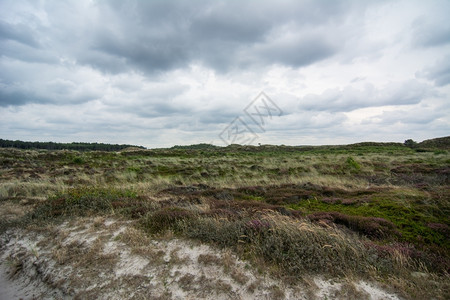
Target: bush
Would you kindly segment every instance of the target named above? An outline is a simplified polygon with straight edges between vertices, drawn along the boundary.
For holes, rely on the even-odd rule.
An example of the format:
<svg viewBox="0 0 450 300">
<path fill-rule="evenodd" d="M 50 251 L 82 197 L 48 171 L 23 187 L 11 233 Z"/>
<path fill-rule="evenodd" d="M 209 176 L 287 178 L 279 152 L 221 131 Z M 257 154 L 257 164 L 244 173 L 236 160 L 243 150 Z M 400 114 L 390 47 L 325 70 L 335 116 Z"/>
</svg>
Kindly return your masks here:
<svg viewBox="0 0 450 300">
<path fill-rule="evenodd" d="M 83 164 L 85 162 L 83 158 L 78 156 L 76 157 L 74 157 L 72 161 L 74 164 Z"/>
<path fill-rule="evenodd" d="M 223 219 L 213 218 L 198 218 L 189 223 L 189 227 L 184 232 L 187 237 L 197 239 L 203 242 L 213 243 L 221 247 L 229 247 L 234 248 L 241 242 L 244 236 L 245 228 L 245 221 L 237 220 L 227 221 Z"/>
<path fill-rule="evenodd" d="M 352 157 L 348 157 L 346 161 L 346 164 L 349 169 L 353 171 L 359 171 L 361 168 L 360 164 Z"/>
<path fill-rule="evenodd" d="M 190 221 L 196 217 L 196 214 L 192 211 L 186 209 L 175 207 L 166 207 L 155 212 L 147 214 L 142 220 L 142 224 L 147 231 L 154 234 L 160 233 L 166 230 L 172 230 L 177 233 L 181 232 L 184 229 L 183 224 Z"/>
<path fill-rule="evenodd" d="M 347 215 L 337 212 L 317 212 L 319 213 L 314 213 L 308 216 L 311 221 L 320 222 L 330 225 L 333 223 L 345 226 L 350 229 L 354 231 L 365 235 L 370 238 L 382 239 L 383 238 L 390 238 L 388 237 L 399 235 L 395 225 L 391 222 L 385 219 L 381 218 L 372 217 L 352 216 Z"/>
<path fill-rule="evenodd" d="M 67 192 L 59 193 L 49 198 L 47 202 L 37 208 L 31 215 L 31 219 L 47 219 L 65 215 L 85 215 L 90 213 L 111 211 L 113 208 L 112 202 L 117 201 L 129 201 L 137 197 L 133 191 L 109 189 L 93 187 L 70 188 Z"/>
<path fill-rule="evenodd" d="M 450 228 L 448 225 L 440 223 L 429 223 L 428 222 L 427 227 L 436 231 L 442 234 L 447 238 L 450 238 Z"/>
</svg>

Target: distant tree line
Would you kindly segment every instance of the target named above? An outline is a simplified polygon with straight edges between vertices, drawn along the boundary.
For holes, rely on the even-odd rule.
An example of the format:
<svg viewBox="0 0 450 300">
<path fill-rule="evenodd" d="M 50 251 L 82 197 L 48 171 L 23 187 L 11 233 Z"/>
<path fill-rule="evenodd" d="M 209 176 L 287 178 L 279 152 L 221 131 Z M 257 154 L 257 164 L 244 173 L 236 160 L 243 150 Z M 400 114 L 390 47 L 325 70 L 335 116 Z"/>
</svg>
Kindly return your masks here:
<svg viewBox="0 0 450 300">
<path fill-rule="evenodd" d="M 36 149 L 59 150 L 66 150 L 89 151 L 95 150 L 100 151 L 119 151 L 131 147 L 145 149 L 145 147 L 139 146 L 129 145 L 121 144 L 123 145 L 115 144 L 93 143 L 84 143 L 78 142 L 66 143 L 44 142 L 29 142 L 16 140 L 16 141 L 0 139 L 0 147 L 3 148 Z"/>
<path fill-rule="evenodd" d="M 170 148 L 171 149 L 190 149 L 199 150 L 212 149 L 216 149 L 220 147 L 211 144 L 203 143 L 199 143 L 201 144 L 185 145 L 176 145 Z"/>
</svg>

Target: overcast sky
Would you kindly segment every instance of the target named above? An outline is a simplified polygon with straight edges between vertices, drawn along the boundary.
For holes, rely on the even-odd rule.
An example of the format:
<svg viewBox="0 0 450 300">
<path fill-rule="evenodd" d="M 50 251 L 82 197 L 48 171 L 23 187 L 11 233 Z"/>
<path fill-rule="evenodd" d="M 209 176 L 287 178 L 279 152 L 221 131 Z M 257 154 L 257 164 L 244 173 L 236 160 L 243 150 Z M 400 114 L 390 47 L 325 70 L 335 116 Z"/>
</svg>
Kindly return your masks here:
<svg viewBox="0 0 450 300">
<path fill-rule="evenodd" d="M 450 1 L 336 1 L 332 0 L 314 1 L 200 1 L 121 1 L 76 0 L 72 1 L 0 0 L 0 138 L 34 141 L 127 143 L 152 147 L 162 147 L 205 142 L 223 146 L 230 141 L 228 132 L 238 123 L 240 132 L 253 133 L 253 143 L 297 145 L 339 144 L 366 141 L 403 141 L 409 138 L 419 141 L 430 138 L 450 135 Z M 254 99 L 263 91 L 270 98 Z M 248 112 L 259 107 L 259 116 Z"/>
</svg>

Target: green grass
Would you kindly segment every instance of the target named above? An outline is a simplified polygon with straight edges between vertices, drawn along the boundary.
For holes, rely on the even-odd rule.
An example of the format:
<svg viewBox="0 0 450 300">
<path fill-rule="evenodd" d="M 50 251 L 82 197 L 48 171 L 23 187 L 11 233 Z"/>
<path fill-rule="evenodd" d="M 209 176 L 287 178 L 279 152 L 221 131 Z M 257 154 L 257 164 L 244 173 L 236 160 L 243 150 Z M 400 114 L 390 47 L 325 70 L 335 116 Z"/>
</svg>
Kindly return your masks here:
<svg viewBox="0 0 450 300">
<path fill-rule="evenodd" d="M 340 203 L 330 204 L 324 202 L 316 198 L 315 199 L 303 201 L 297 204 L 288 205 L 289 208 L 300 210 L 308 214 L 316 212 L 338 212 L 355 216 L 376 217 L 383 218 L 390 221 L 395 224 L 401 234 L 400 241 L 412 242 L 418 245 L 428 244 L 432 243 L 446 248 L 448 250 L 450 250 L 450 242 L 444 235 L 429 228 L 425 224 L 432 223 L 443 223 L 448 225 L 448 217 L 432 215 L 423 210 L 418 207 L 407 207 L 397 203 L 390 198 L 376 196 L 367 202 L 349 205 Z"/>
</svg>

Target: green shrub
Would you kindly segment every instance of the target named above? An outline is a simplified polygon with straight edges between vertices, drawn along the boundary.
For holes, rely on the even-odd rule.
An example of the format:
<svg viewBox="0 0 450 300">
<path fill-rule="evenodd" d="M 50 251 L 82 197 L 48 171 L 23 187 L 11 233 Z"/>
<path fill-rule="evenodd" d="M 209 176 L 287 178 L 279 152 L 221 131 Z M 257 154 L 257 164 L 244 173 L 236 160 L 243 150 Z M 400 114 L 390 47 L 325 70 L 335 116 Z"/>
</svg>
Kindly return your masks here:
<svg viewBox="0 0 450 300">
<path fill-rule="evenodd" d="M 245 223 L 241 220 L 233 220 L 229 221 L 225 219 L 211 218 L 199 218 L 190 223 L 188 228 L 184 232 L 187 237 L 197 239 L 203 242 L 213 243 L 221 247 L 236 247 L 242 239 L 244 234 Z"/>
<path fill-rule="evenodd" d="M 140 173 L 142 172 L 141 168 L 136 166 L 131 166 L 127 168 L 127 171 L 131 172 Z"/>
<path fill-rule="evenodd" d="M 343 225 L 354 231 L 365 235 L 370 238 L 380 239 L 384 238 L 388 238 L 392 236 L 398 236 L 399 232 L 396 230 L 396 226 L 391 222 L 385 219 L 377 217 L 373 217 L 353 216 L 337 212 L 317 212 L 319 213 L 314 213 L 308 216 L 311 221 L 320 222 L 324 223 L 329 224 L 333 223 Z"/>
<path fill-rule="evenodd" d="M 360 164 L 352 157 L 348 157 L 346 161 L 346 164 L 349 169 L 353 171 L 359 171 L 361 168 Z"/>
<path fill-rule="evenodd" d="M 85 162 L 83 158 L 78 156 L 76 158 L 75 156 L 72 160 L 73 163 L 76 164 L 84 164 Z"/>
<path fill-rule="evenodd" d="M 31 214 L 31 219 L 47 219 L 65 215 L 85 215 L 91 213 L 112 211 L 113 207 L 112 203 L 115 201 L 128 201 L 137 197 L 135 192 L 128 190 L 121 190 L 92 187 L 80 187 L 70 189 L 66 192 L 58 193 L 52 197 L 49 198 L 47 202 L 38 207 Z"/>
<path fill-rule="evenodd" d="M 177 233 L 181 232 L 183 229 L 183 223 L 190 221 L 195 218 L 196 214 L 192 211 L 186 209 L 175 207 L 166 207 L 155 212 L 149 213 L 145 216 L 141 222 L 145 230 L 153 234 L 161 233 L 167 230 L 171 230 Z"/>
<path fill-rule="evenodd" d="M 445 150 L 437 150 L 433 152 L 435 153 L 433 154 L 437 155 L 445 154 L 449 153 Z"/>
</svg>

